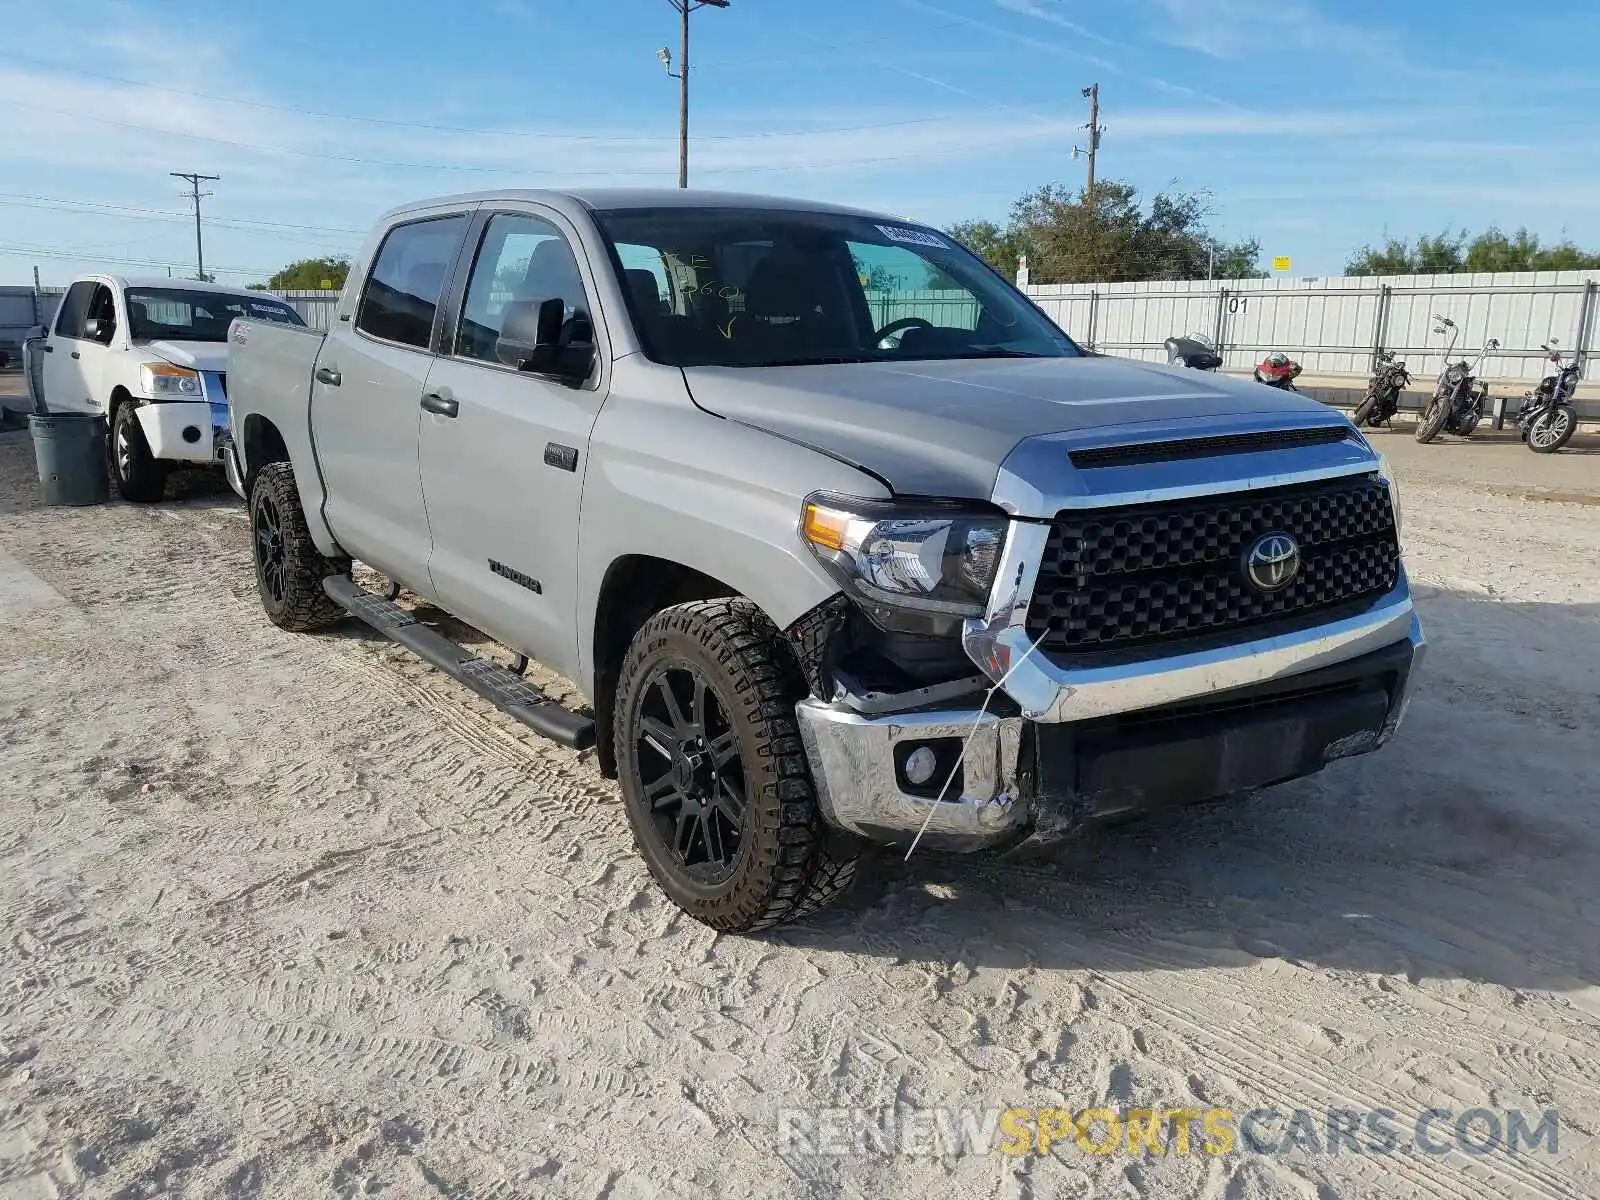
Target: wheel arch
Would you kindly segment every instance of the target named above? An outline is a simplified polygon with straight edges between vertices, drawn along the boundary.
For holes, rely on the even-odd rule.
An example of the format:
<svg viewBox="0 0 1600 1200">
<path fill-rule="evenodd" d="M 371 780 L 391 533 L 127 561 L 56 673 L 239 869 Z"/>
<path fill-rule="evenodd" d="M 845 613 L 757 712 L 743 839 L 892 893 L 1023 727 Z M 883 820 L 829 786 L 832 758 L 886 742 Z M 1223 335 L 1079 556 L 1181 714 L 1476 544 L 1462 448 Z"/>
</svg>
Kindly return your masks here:
<svg viewBox="0 0 1600 1200">
<path fill-rule="evenodd" d="M 616 688 L 624 658 L 636 632 L 655 614 L 668 607 L 697 600 L 727 598 L 741 595 L 736 588 L 699 570 L 668 559 L 642 554 L 628 554 L 615 559 L 607 568 L 597 595 L 591 656 L 597 756 L 603 774 L 614 778 L 616 769 L 613 741 Z"/>
</svg>

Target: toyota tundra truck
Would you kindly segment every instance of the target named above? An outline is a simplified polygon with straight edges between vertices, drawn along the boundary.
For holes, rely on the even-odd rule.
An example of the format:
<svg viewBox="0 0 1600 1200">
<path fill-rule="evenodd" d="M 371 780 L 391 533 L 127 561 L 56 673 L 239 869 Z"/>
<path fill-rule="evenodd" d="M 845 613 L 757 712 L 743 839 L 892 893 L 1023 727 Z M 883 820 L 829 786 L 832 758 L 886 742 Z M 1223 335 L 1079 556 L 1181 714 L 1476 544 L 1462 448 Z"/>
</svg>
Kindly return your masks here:
<svg viewBox="0 0 1600 1200">
<path fill-rule="evenodd" d="M 270 621 L 308 632 L 354 615 L 543 735 L 593 755 L 619 787 L 637 849 L 668 898 L 717 930 L 750 931 L 810 914 L 843 892 L 872 846 L 994 852 L 1073 836 L 1127 816 L 1284 782 L 1386 744 L 1401 721 L 1425 644 L 1401 559 L 1399 496 L 1391 469 L 1344 416 L 1309 399 L 1246 381 L 1087 353 L 1009 283 L 941 232 L 902 218 L 807 202 L 700 191 L 600 190 L 478 193 L 412 204 L 383 216 L 355 261 L 327 334 L 243 316 L 229 328 L 230 480 L 249 504 L 259 594 Z M 397 599 L 401 588 L 502 643 L 512 667 L 467 651 Z M 558 703 L 523 675 L 530 659 L 573 682 L 584 703 Z M 351 578 L 356 560 L 389 582 L 380 592 Z"/>
</svg>

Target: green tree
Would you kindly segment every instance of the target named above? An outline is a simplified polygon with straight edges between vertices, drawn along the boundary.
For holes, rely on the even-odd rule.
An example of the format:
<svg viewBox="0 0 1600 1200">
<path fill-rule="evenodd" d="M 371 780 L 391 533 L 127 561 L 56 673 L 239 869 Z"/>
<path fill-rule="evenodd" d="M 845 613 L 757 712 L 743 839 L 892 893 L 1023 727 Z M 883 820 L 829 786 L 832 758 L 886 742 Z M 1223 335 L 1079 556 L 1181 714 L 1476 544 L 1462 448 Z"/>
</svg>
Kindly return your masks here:
<svg viewBox="0 0 1600 1200">
<path fill-rule="evenodd" d="M 985 261 L 1007 279 L 1015 279 L 1018 258 L 1022 251 L 1012 238 L 1009 231 L 988 220 L 968 220 L 951 225 L 945 232 Z"/>
<path fill-rule="evenodd" d="M 1434 236 L 1424 235 L 1418 238 L 1416 250 L 1417 274 L 1445 274 L 1461 272 L 1465 266 L 1465 249 L 1468 239 L 1467 230 L 1461 230 L 1457 235 L 1445 230 Z"/>
<path fill-rule="evenodd" d="M 1368 245 L 1355 252 L 1346 263 L 1345 274 L 1355 276 L 1377 276 L 1411 274 L 1416 272 L 1416 259 L 1407 240 L 1390 237 L 1380 249 Z"/>
<path fill-rule="evenodd" d="M 350 266 L 350 260 L 345 255 L 301 260 L 292 263 L 275 273 L 261 286 L 261 290 L 283 291 L 328 289 L 339 290 L 343 288 Z"/>
<path fill-rule="evenodd" d="M 1501 272 L 1551 270 L 1600 269 L 1600 253 L 1582 250 L 1568 239 L 1551 246 L 1542 246 L 1540 238 L 1523 227 L 1509 235 L 1493 225 L 1470 239 L 1466 231 L 1419 237 L 1414 247 L 1405 239 L 1388 238 L 1382 250 L 1367 245 L 1350 257 L 1345 273 L 1353 275 L 1431 274 L 1467 272 Z"/>
<path fill-rule="evenodd" d="M 1205 278 L 1208 270 L 1218 278 L 1260 277 L 1260 245 L 1254 238 L 1225 245 L 1205 228 L 1206 205 L 1200 196 L 1176 190 L 1161 191 L 1142 207 L 1137 189 L 1122 181 L 1104 180 L 1097 183 L 1092 198 L 1063 184 L 1047 183 L 1020 197 L 1013 205 L 1004 228 L 989 221 L 967 221 L 951 227 L 949 232 L 1011 278 L 1018 254 L 1027 254 L 1031 282 L 1050 283 Z"/>
</svg>

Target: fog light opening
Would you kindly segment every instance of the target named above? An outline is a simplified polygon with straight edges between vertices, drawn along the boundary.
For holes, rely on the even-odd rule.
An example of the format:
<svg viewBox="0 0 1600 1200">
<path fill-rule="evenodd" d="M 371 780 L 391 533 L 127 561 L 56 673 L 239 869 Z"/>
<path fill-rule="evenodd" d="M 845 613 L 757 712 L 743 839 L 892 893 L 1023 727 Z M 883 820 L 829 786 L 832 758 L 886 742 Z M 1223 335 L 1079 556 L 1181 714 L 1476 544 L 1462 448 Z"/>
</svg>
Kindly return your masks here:
<svg viewBox="0 0 1600 1200">
<path fill-rule="evenodd" d="M 934 779 L 938 764 L 938 757 L 928 746 L 919 746 L 907 756 L 905 767 L 906 780 L 914 786 L 924 786 Z"/>
<path fill-rule="evenodd" d="M 201 431 L 198 426 L 191 425 L 183 428 L 181 435 L 184 441 L 189 444 L 195 444 L 201 439 Z"/>
<path fill-rule="evenodd" d="M 894 761 L 897 786 L 905 793 L 924 799 L 958 800 L 963 793 L 963 780 L 960 768 L 961 738 L 934 738 L 925 740 L 900 742 L 895 748 Z"/>
</svg>

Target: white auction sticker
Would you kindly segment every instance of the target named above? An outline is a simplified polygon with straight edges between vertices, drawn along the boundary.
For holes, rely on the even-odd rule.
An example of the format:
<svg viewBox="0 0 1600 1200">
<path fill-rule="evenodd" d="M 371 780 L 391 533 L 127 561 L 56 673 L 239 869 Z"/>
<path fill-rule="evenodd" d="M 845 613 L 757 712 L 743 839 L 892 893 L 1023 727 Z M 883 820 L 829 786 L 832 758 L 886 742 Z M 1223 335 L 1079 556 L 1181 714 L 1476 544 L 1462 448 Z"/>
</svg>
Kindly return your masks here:
<svg viewBox="0 0 1600 1200">
<path fill-rule="evenodd" d="M 944 249 L 950 248 L 949 242 L 929 231 L 912 228 L 878 224 L 877 228 L 888 238 L 893 241 L 907 244 L 927 246 Z"/>
</svg>

